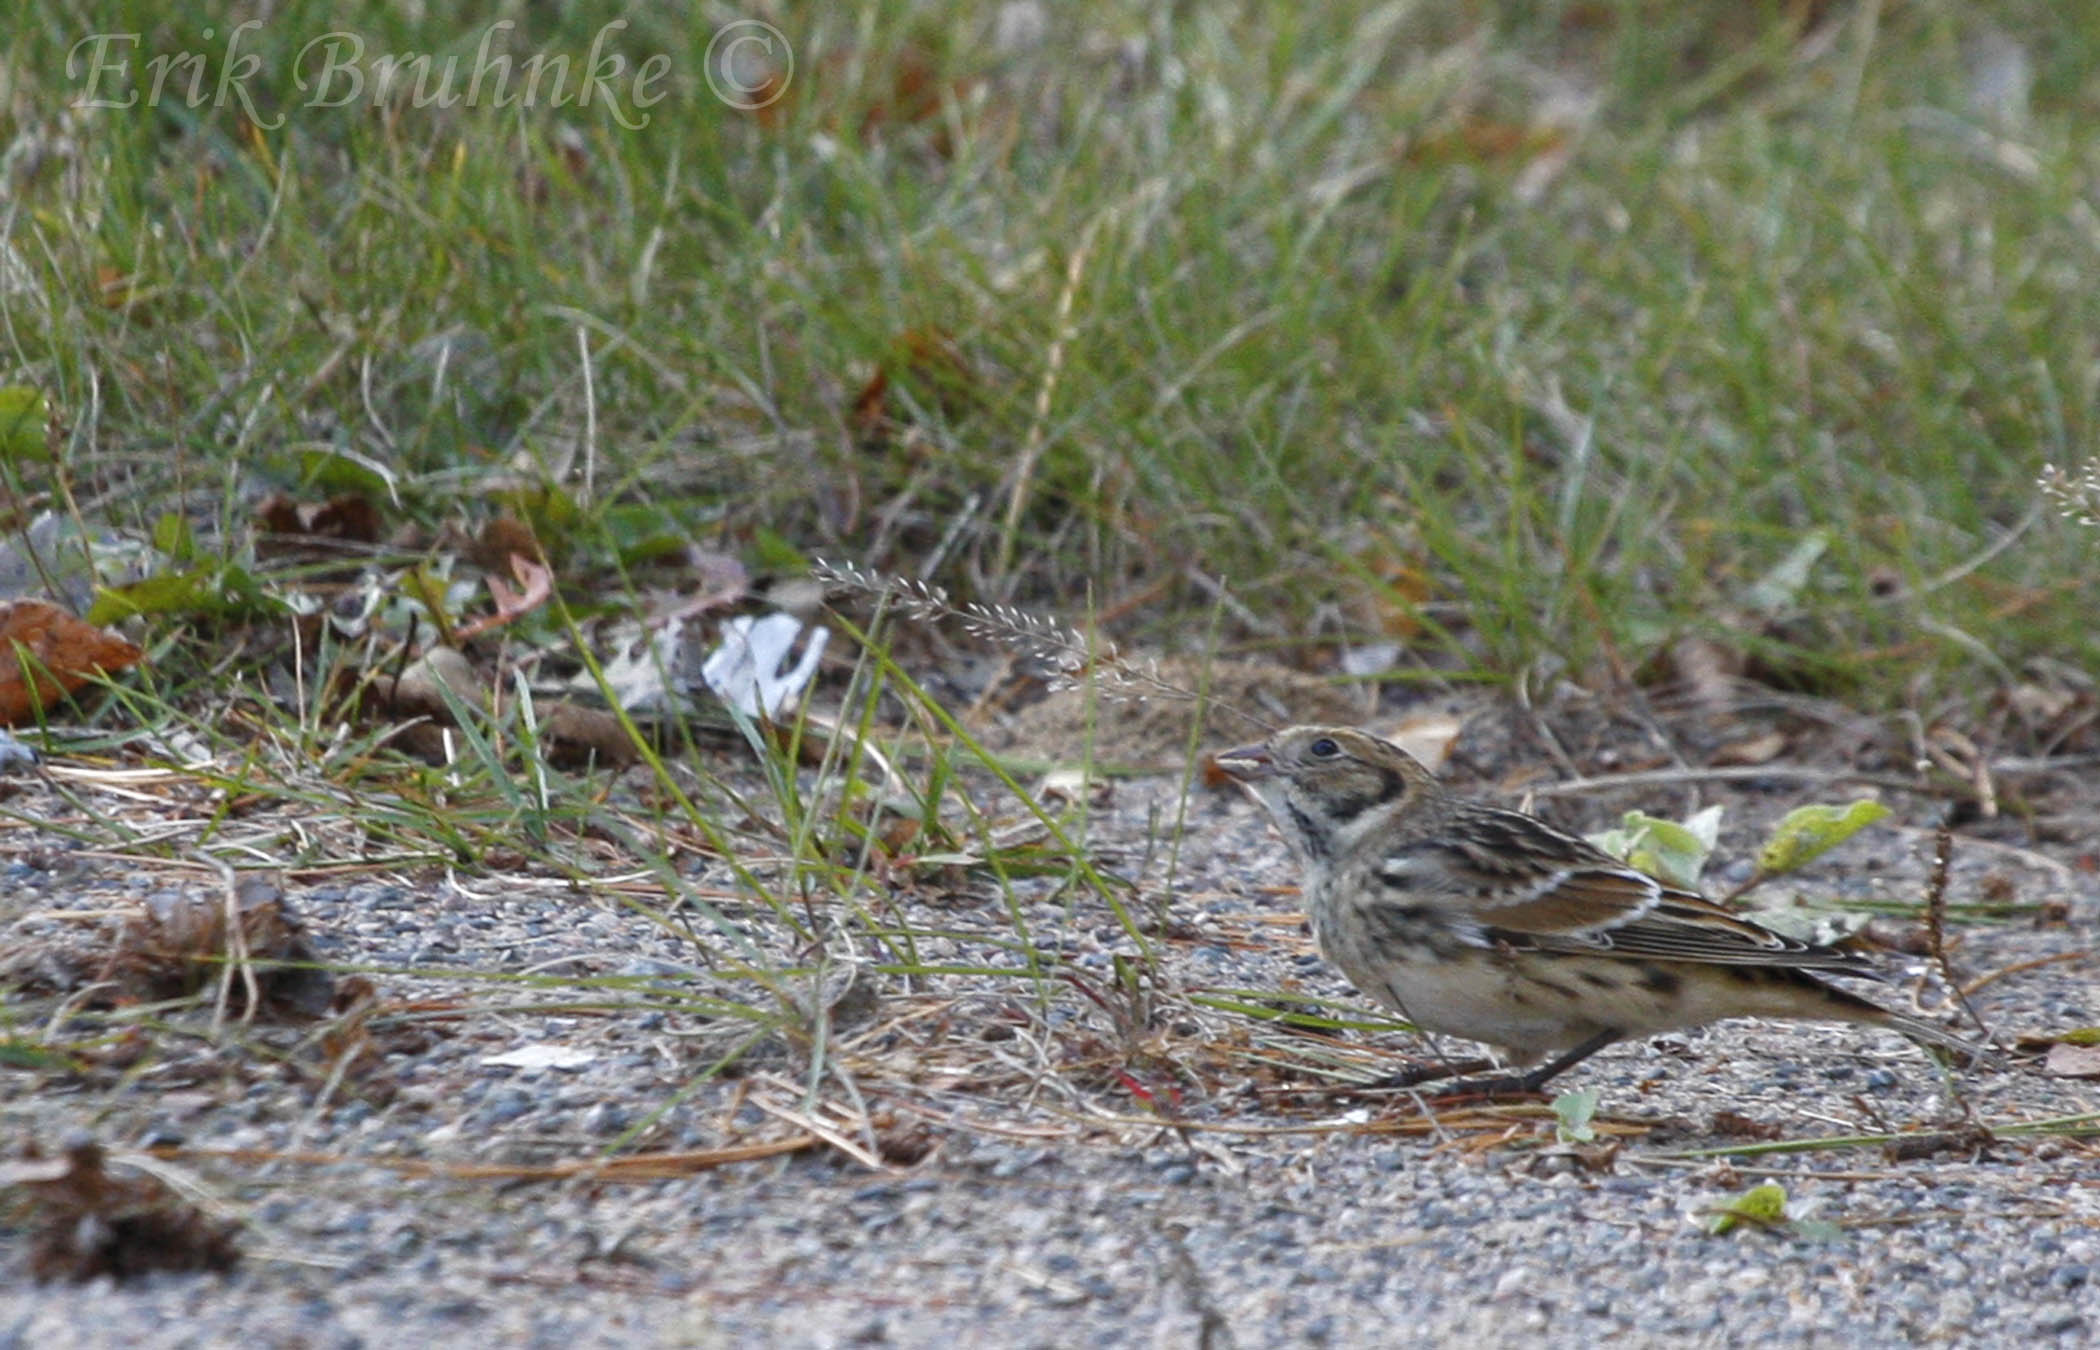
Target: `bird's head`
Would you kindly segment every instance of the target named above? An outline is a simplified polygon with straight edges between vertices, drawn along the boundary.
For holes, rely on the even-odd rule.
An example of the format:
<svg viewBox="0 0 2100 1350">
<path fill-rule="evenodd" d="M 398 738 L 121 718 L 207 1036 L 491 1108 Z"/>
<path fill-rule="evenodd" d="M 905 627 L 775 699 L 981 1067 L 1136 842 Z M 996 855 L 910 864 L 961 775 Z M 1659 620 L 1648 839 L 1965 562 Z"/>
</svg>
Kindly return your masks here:
<svg viewBox="0 0 2100 1350">
<path fill-rule="evenodd" d="M 1343 852 L 1351 841 L 1384 827 L 1443 797 L 1443 790 L 1428 769 L 1409 754 L 1381 738 L 1349 727 L 1299 726 L 1280 731 L 1266 741 L 1217 754 L 1213 760 L 1221 771 L 1241 782 L 1267 807 L 1294 848 L 1309 861 L 1321 861 Z"/>
</svg>

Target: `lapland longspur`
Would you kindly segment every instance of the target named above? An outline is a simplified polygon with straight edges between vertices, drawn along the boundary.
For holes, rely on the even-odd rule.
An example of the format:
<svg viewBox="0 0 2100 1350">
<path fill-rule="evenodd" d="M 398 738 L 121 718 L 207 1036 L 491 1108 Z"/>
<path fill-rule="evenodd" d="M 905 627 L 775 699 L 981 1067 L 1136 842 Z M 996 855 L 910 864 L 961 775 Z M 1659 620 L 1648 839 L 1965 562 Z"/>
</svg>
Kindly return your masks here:
<svg viewBox="0 0 2100 1350">
<path fill-rule="evenodd" d="M 1824 980 L 1823 974 L 1874 978 L 1875 966 L 1859 951 L 1790 939 L 1691 893 L 1657 880 L 1535 817 L 1455 795 L 1409 754 L 1375 736 L 1350 728 L 1302 726 L 1214 757 L 1219 768 L 1246 785 L 1269 810 L 1305 871 L 1304 894 L 1318 946 L 1358 988 L 1424 1029 L 1497 1047 L 1500 1063 L 1528 1071 L 1466 1086 L 1477 1091 L 1530 1091 L 1612 1042 L 1742 1016 L 1848 1022 L 1885 1028 L 1976 1061 L 1991 1062 L 1987 1051 L 1922 1020 L 1890 1011 Z M 1405 1078 L 1420 1082 L 1439 1074 L 1430 1069 Z"/>
</svg>

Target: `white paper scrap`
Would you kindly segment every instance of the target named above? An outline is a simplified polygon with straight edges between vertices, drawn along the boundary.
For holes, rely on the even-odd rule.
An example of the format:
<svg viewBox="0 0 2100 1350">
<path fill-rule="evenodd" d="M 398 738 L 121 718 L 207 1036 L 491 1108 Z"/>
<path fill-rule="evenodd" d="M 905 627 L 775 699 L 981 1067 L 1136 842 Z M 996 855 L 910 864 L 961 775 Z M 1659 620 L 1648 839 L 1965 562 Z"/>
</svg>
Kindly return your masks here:
<svg viewBox="0 0 2100 1350">
<path fill-rule="evenodd" d="M 596 1052 L 547 1043 L 529 1043 L 508 1051 L 482 1058 L 479 1062 L 483 1067 L 504 1067 L 524 1069 L 554 1069 L 568 1071 L 580 1070 L 597 1059 Z"/>
<path fill-rule="evenodd" d="M 726 703 L 753 718 L 778 719 L 814 677 L 829 631 L 812 624 L 802 657 L 789 668 L 788 661 L 805 628 L 802 621 L 789 614 L 775 613 L 757 617 L 737 616 L 724 624 L 720 642 L 701 667 L 704 684 Z"/>
</svg>

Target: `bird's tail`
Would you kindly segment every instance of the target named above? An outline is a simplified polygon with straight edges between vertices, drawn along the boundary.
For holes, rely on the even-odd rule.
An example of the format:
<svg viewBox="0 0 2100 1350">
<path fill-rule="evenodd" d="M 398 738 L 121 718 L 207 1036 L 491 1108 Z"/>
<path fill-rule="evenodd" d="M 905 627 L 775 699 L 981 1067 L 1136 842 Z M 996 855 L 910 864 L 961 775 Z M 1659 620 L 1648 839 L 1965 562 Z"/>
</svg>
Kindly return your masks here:
<svg viewBox="0 0 2100 1350">
<path fill-rule="evenodd" d="M 1876 1025 L 1898 1032 L 1924 1048 L 1940 1061 L 1999 1071 L 2007 1069 L 2007 1063 L 1989 1047 L 1955 1034 L 1923 1019 L 1891 1011 L 1818 978 L 1815 982 L 1831 997 L 1835 1014 L 1863 1025 Z"/>
<path fill-rule="evenodd" d="M 1977 1069 L 2004 1071 L 2008 1067 L 2005 1061 L 1989 1047 L 1955 1034 L 1925 1020 L 1866 1004 L 1872 1013 L 1857 1020 L 1896 1031 L 1928 1051 L 1936 1060 Z"/>
</svg>

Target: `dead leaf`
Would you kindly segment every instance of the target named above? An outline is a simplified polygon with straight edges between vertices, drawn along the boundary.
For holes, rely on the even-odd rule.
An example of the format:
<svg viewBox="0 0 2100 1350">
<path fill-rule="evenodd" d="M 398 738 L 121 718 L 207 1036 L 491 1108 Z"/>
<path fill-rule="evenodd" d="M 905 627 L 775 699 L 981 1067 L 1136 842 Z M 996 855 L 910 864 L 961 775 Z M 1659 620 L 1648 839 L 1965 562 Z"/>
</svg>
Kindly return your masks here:
<svg viewBox="0 0 2100 1350">
<path fill-rule="evenodd" d="M 1526 125 L 1470 116 L 1453 126 L 1410 141 L 1403 152 L 1403 161 L 1412 165 L 1424 165 L 1524 163 L 1541 156 L 1559 154 L 1567 148 L 1569 128 L 1547 124 Z"/>
<path fill-rule="evenodd" d="M 2049 682 L 2023 682 L 2000 692 L 1996 701 L 2020 720 L 2033 740 L 2052 746 L 2055 753 L 2073 753 L 2092 747 L 2094 727 L 2100 726 L 2100 701 L 2078 672 L 2065 672 Z"/>
<path fill-rule="evenodd" d="M 321 1029 L 318 1044 L 331 1074 L 356 1083 L 359 1095 L 379 1106 L 392 1100 L 397 1090 L 394 1076 L 382 1073 L 388 1053 L 421 1053 L 428 1050 L 432 1041 L 427 1024 L 411 1029 L 414 1024 L 393 1024 L 376 1033 L 372 1025 L 373 1013 L 380 1008 L 376 986 L 363 976 L 349 976 L 338 981 L 330 1004 L 331 1020 Z"/>
<path fill-rule="evenodd" d="M 619 718 L 610 712 L 560 700 L 538 710 L 540 740 L 552 765 L 565 769 L 584 768 L 594 763 L 611 768 L 624 768 L 638 760 L 639 750 Z"/>
<path fill-rule="evenodd" d="M 150 895 L 143 910 L 125 923 L 98 977 L 130 998 L 145 1001 L 184 997 L 220 977 L 228 960 L 264 963 L 253 968 L 253 991 L 263 1006 L 255 1010 L 312 1019 L 327 1014 L 334 997 L 333 976 L 314 967 L 318 960 L 300 922 L 287 906 L 281 886 L 269 876 L 249 875 L 236 882 L 232 908 L 237 916 L 237 931 L 227 924 L 228 905 L 223 894 L 188 892 Z M 236 1009 L 245 1008 L 250 984 L 237 975 L 231 986 Z"/>
<path fill-rule="evenodd" d="M 460 627 L 456 632 L 456 638 L 463 641 L 508 623 L 545 603 L 553 594 L 553 572 L 544 564 L 515 552 L 509 555 L 509 566 L 522 588 L 515 592 L 498 576 L 490 574 L 485 580 L 496 605 L 496 613 Z"/>
<path fill-rule="evenodd" d="M 541 1042 L 530 1042 L 503 1052 L 483 1057 L 479 1062 L 483 1066 L 528 1069 L 553 1069 L 573 1072 L 587 1067 L 599 1057 L 595 1051 L 581 1048 Z"/>
<path fill-rule="evenodd" d="M 0 725 L 18 725 L 32 718 L 61 694 L 75 691 L 96 675 L 109 674 L 137 664 L 143 655 L 140 647 L 81 620 L 57 606 L 29 599 L 0 604 Z"/>
<path fill-rule="evenodd" d="M 872 102 L 863 117 L 861 129 L 864 136 L 886 124 L 907 124 L 927 121 L 940 113 L 945 98 L 960 102 L 976 82 L 969 79 L 943 81 L 932 54 L 913 46 L 906 46 L 893 53 L 889 62 L 891 77 L 888 98 Z"/>
<path fill-rule="evenodd" d="M 1744 674 L 1745 660 L 1741 651 L 1705 637 L 1688 637 L 1672 645 L 1667 658 L 1672 674 L 1691 700 L 1709 711 L 1721 711 L 1733 704 L 1737 680 Z"/>
<path fill-rule="evenodd" d="M 1398 745 L 1433 771 L 1440 771 L 1447 765 L 1463 728 L 1464 719 L 1448 710 L 1432 709 L 1414 713 L 1389 726 L 1374 729 L 1386 739 Z"/>
<path fill-rule="evenodd" d="M 104 1276 L 120 1281 L 158 1271 L 230 1271 L 241 1258 L 234 1239 L 239 1223 L 213 1221 L 150 1173 L 110 1170 L 103 1148 L 90 1138 L 70 1140 L 62 1157 L 45 1160 L 32 1148 L 22 1160 L 0 1166 L 0 1187 L 16 1188 L 28 1195 L 38 1229 L 31 1243 L 30 1268 L 39 1282 L 61 1277 L 80 1284 Z"/>
<path fill-rule="evenodd" d="M 2046 1073 L 2056 1077 L 2100 1079 L 2100 1045 L 2083 1045 L 2059 1042 L 2050 1048 L 2043 1066 Z"/>
<path fill-rule="evenodd" d="M 1883 1156 L 1890 1162 L 1914 1161 L 1949 1154 L 1978 1156 L 1986 1152 L 1996 1141 L 1992 1133 L 1984 1126 L 1973 1124 L 1950 1129 L 1902 1135 L 1883 1144 Z"/>
<path fill-rule="evenodd" d="M 426 716 L 450 723 L 450 714 L 443 690 L 449 690 L 455 698 L 470 706 L 479 706 L 485 695 L 480 677 L 464 655 L 451 647 L 433 647 L 408 666 L 398 679 L 380 677 L 374 681 L 374 688 L 390 712 L 410 716 Z"/>
<path fill-rule="evenodd" d="M 778 612 L 762 616 L 736 616 L 723 625 L 719 643 L 702 664 L 701 679 L 724 703 L 755 719 L 779 719 L 815 676 L 830 632 L 820 625 L 806 625 L 796 617 Z M 793 655 L 798 642 L 802 648 L 799 658 Z"/>
<path fill-rule="evenodd" d="M 750 580 L 748 571 L 739 559 L 731 555 L 693 546 L 686 550 L 685 561 L 695 574 L 697 584 L 694 595 L 678 604 L 660 619 L 685 619 L 738 603 L 748 593 Z"/>
<path fill-rule="evenodd" d="M 256 522 L 261 536 L 257 543 L 258 552 L 266 557 L 317 553 L 333 557 L 360 549 L 343 547 L 377 545 L 383 531 L 378 509 L 364 496 L 348 492 L 319 503 L 301 503 L 282 493 L 271 496 L 257 508 Z"/>
<path fill-rule="evenodd" d="M 112 264 L 100 264 L 96 269 L 96 287 L 100 302 L 105 308 L 122 311 L 134 322 L 143 327 L 151 326 L 153 319 L 152 304 L 162 293 L 162 288 L 144 284 L 138 274 L 125 272 Z"/>
<path fill-rule="evenodd" d="M 1777 758 L 1787 747 L 1788 741 L 1784 734 L 1775 730 L 1751 736 L 1720 746 L 1710 756 L 1710 764 L 1714 766 L 1754 766 L 1766 764 Z"/>
<path fill-rule="evenodd" d="M 372 678 L 364 711 L 368 716 L 401 719 L 386 741 L 390 748 L 432 764 L 444 763 L 451 754 L 449 729 L 456 724 L 445 691 L 468 708 L 484 708 L 489 696 L 479 674 L 465 656 L 451 647 L 434 646 L 408 665 L 397 678 L 383 674 Z"/>
<path fill-rule="evenodd" d="M 863 384 L 852 402 L 848 419 L 858 441 L 864 444 L 879 440 L 888 427 L 886 399 L 889 382 L 888 370 L 878 365 Z"/>
<path fill-rule="evenodd" d="M 495 517 L 482 526 L 471 550 L 471 560 L 489 572 L 499 572 L 507 568 L 512 557 L 519 556 L 538 561 L 545 561 L 546 554 L 532 526 L 515 516 L 506 514 Z"/>
<path fill-rule="evenodd" d="M 2001 692 L 2001 700 L 2016 713 L 2031 724 L 2044 725 L 2058 721 L 2079 702 L 2080 695 L 2076 691 L 2056 685 L 2045 685 L 2032 682 L 2023 682 Z"/>
<path fill-rule="evenodd" d="M 1711 1119 L 1709 1127 L 1712 1133 L 1722 1136 L 1770 1140 L 1782 1137 L 1785 1132 L 1784 1127 L 1773 1122 L 1761 1121 L 1736 1111 L 1723 1109 L 1715 1112 Z"/>
<path fill-rule="evenodd" d="M 1434 592 L 1429 563 L 1418 547 L 1375 536 L 1352 549 L 1351 556 L 1372 584 L 1361 589 L 1351 605 L 1351 618 L 1366 631 L 1403 644 L 1420 635 L 1422 608 Z M 1407 505 L 1396 498 L 1384 498 L 1395 519 L 1406 519 Z"/>
</svg>

